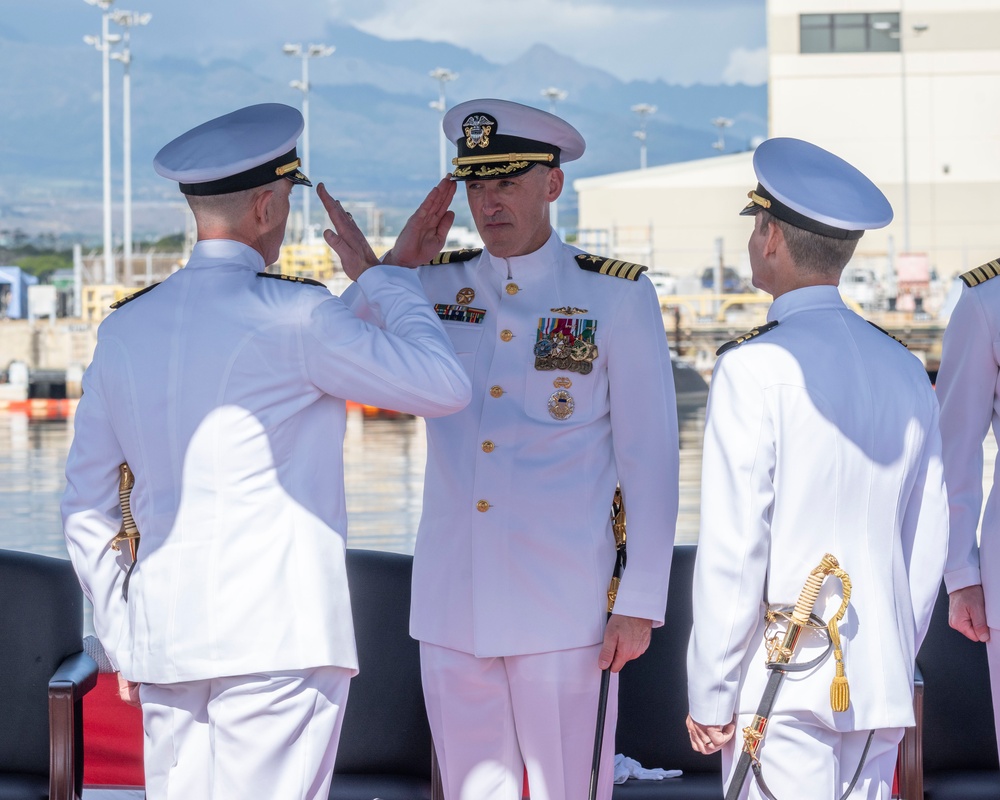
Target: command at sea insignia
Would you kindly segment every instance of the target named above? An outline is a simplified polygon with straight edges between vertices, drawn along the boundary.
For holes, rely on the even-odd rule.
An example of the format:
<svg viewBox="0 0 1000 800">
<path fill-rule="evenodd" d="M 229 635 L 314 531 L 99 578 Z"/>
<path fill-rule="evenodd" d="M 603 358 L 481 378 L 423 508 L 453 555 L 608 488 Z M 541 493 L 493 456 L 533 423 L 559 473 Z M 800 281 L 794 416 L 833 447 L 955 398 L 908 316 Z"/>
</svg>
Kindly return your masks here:
<svg viewBox="0 0 1000 800">
<path fill-rule="evenodd" d="M 638 280 L 639 276 L 649 268 L 645 266 L 589 254 L 582 253 L 574 257 L 581 269 L 630 280 Z"/>
<path fill-rule="evenodd" d="M 974 287 L 1000 274 L 1000 259 L 995 259 L 987 263 L 960 275 L 960 279 L 969 287 Z"/>
<path fill-rule="evenodd" d="M 160 283 L 158 282 L 152 284 L 110 304 L 110 309 L 117 309 L 129 302 L 141 296 L 155 288 Z"/>
<path fill-rule="evenodd" d="M 716 352 L 716 356 L 720 356 L 727 351 L 745 342 L 771 330 L 780 323 L 776 320 L 754 328 L 738 337 L 720 346 Z"/>
<path fill-rule="evenodd" d="M 269 278 L 309 285 L 319 286 L 326 288 L 326 285 L 319 281 L 312 279 L 303 277 L 276 273 L 258 272 L 256 276 L 260 277 Z"/>
</svg>

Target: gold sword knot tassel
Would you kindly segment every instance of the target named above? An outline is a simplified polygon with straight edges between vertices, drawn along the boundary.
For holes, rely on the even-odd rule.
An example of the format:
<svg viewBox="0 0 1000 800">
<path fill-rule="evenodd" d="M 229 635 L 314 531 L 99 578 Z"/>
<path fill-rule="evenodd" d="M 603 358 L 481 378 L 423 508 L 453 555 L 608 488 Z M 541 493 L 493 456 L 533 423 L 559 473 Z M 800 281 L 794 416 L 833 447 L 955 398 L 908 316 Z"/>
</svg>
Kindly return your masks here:
<svg viewBox="0 0 1000 800">
<path fill-rule="evenodd" d="M 831 574 L 841 580 L 843 597 L 840 607 L 837 612 L 830 620 L 827 627 L 834 650 L 836 669 L 830 690 L 832 709 L 837 712 L 842 712 L 848 710 L 850 703 L 850 695 L 849 686 L 846 676 L 838 624 L 846 612 L 851 595 L 852 587 L 850 578 L 846 572 L 838 566 Z"/>
</svg>

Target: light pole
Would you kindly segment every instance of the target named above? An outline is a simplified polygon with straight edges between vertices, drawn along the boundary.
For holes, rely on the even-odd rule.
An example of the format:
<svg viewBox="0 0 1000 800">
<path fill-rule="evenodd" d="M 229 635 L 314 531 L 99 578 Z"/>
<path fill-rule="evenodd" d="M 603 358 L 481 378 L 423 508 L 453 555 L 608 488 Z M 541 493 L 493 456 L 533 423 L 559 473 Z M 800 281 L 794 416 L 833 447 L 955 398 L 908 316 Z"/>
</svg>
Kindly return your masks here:
<svg viewBox="0 0 1000 800">
<path fill-rule="evenodd" d="M 302 61 L 302 67 L 301 80 L 294 80 L 290 82 L 290 87 L 301 90 L 303 94 L 302 111 L 304 123 L 303 138 L 303 172 L 308 176 L 310 172 L 309 105 L 309 88 L 310 90 L 308 63 L 310 58 L 329 56 L 335 51 L 335 47 L 321 44 L 310 44 L 305 47 L 298 43 L 286 43 L 283 47 L 283 52 L 290 56 L 300 57 Z M 303 242 L 307 243 L 311 241 L 310 206 L 310 192 L 307 186 L 303 194 Z"/>
<path fill-rule="evenodd" d="M 903 253 L 909 253 L 911 245 L 910 236 L 909 183 L 908 136 L 907 91 L 907 72 L 905 55 L 906 51 L 904 38 L 900 27 L 887 21 L 872 22 L 872 29 L 886 33 L 890 38 L 899 39 L 901 90 L 902 139 L 902 183 L 903 205 Z M 928 30 L 928 25 L 923 23 L 917 23 L 910 26 L 916 36 Z"/>
<path fill-rule="evenodd" d="M 646 127 L 646 122 L 648 117 L 656 112 L 657 108 L 655 105 L 642 103 L 631 106 L 631 111 L 639 115 L 639 130 L 632 133 L 640 141 L 640 169 L 645 169 L 647 166 L 647 149 L 646 142 L 647 138 Z"/>
<path fill-rule="evenodd" d="M 439 172 L 442 177 L 448 173 L 447 164 L 447 142 L 443 126 L 443 121 L 446 110 L 446 96 L 445 87 L 447 83 L 458 78 L 458 73 L 442 67 L 437 67 L 429 73 L 429 76 L 439 82 L 439 99 L 430 103 L 432 109 L 439 111 L 441 118 L 441 124 L 439 128 Z"/>
<path fill-rule="evenodd" d="M 148 24 L 151 18 L 149 13 L 142 14 L 118 9 L 112 13 L 113 21 L 124 28 L 122 49 L 118 52 L 112 53 L 111 57 L 122 62 L 123 66 L 123 217 L 124 238 L 123 240 L 125 284 L 130 285 L 133 279 L 133 269 L 132 202 L 131 149 L 130 66 L 131 61 L 130 44 L 130 27 Z"/>
<path fill-rule="evenodd" d="M 568 95 L 568 91 L 551 86 L 541 90 L 541 95 L 549 100 L 549 110 L 554 116 L 556 113 L 556 106 L 558 102 L 566 99 Z M 553 228 L 558 230 L 558 210 L 557 199 L 550 204 L 550 223 Z"/>
<path fill-rule="evenodd" d="M 104 284 L 111 284 L 115 283 L 115 266 L 113 252 L 111 218 L 110 132 L 110 98 L 109 87 L 110 77 L 109 62 L 110 46 L 122 38 L 117 34 L 109 34 L 109 9 L 114 0 L 84 0 L 89 4 L 102 8 L 102 30 L 100 38 L 93 36 L 85 36 L 84 41 L 99 50 L 102 56 L 102 97 L 103 161 L 103 229 L 104 251 Z"/>
<path fill-rule="evenodd" d="M 724 130 L 733 126 L 734 122 L 730 119 L 722 117 L 718 117 L 712 120 L 712 124 L 719 130 L 718 138 L 712 145 L 712 147 L 720 152 L 724 151 L 725 146 L 724 135 Z"/>
</svg>

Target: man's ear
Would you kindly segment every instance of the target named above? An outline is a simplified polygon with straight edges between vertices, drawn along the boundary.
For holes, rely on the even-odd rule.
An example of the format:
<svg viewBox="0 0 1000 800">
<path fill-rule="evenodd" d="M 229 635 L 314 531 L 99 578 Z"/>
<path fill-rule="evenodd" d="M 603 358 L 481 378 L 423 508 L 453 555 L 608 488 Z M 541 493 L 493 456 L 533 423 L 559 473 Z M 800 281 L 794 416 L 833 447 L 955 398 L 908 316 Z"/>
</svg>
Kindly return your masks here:
<svg viewBox="0 0 1000 800">
<path fill-rule="evenodd" d="M 784 243 L 784 235 L 780 227 L 772 220 L 767 223 L 767 229 L 765 233 L 765 240 L 763 249 L 763 253 L 769 256 L 774 255 L 777 251 L 779 246 Z"/>
<path fill-rule="evenodd" d="M 560 196 L 564 186 L 565 174 L 560 168 L 556 167 L 548 169 L 547 180 L 547 188 L 546 201 L 553 202 Z"/>
<path fill-rule="evenodd" d="M 253 199 L 252 206 L 255 221 L 259 224 L 264 224 L 269 221 L 271 212 L 271 201 L 274 195 L 274 191 L 270 189 L 265 189 L 256 194 Z"/>
</svg>

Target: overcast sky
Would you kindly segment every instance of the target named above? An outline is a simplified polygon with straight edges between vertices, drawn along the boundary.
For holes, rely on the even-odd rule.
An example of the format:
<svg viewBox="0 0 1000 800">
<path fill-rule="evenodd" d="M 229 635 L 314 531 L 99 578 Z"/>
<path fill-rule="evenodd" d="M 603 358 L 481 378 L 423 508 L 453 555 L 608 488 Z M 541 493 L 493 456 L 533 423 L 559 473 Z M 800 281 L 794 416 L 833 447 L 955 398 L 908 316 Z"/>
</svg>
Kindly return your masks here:
<svg viewBox="0 0 1000 800">
<path fill-rule="evenodd" d="M 492 0 L 269 0 L 115 0 L 113 7 L 152 13 L 151 28 L 134 32 L 135 46 L 148 46 L 156 52 L 203 56 L 272 47 L 276 41 L 321 38 L 326 21 L 348 23 L 386 39 L 420 39 L 449 42 L 473 51 L 496 63 L 508 63 L 539 41 L 588 65 L 600 67 L 623 79 L 660 79 L 672 83 L 764 83 L 766 79 L 765 0 Z M 31 40 L 63 43 L 79 39 L 81 31 L 99 31 L 100 12 L 82 0 L 0 0 L 0 30 Z"/>
</svg>

